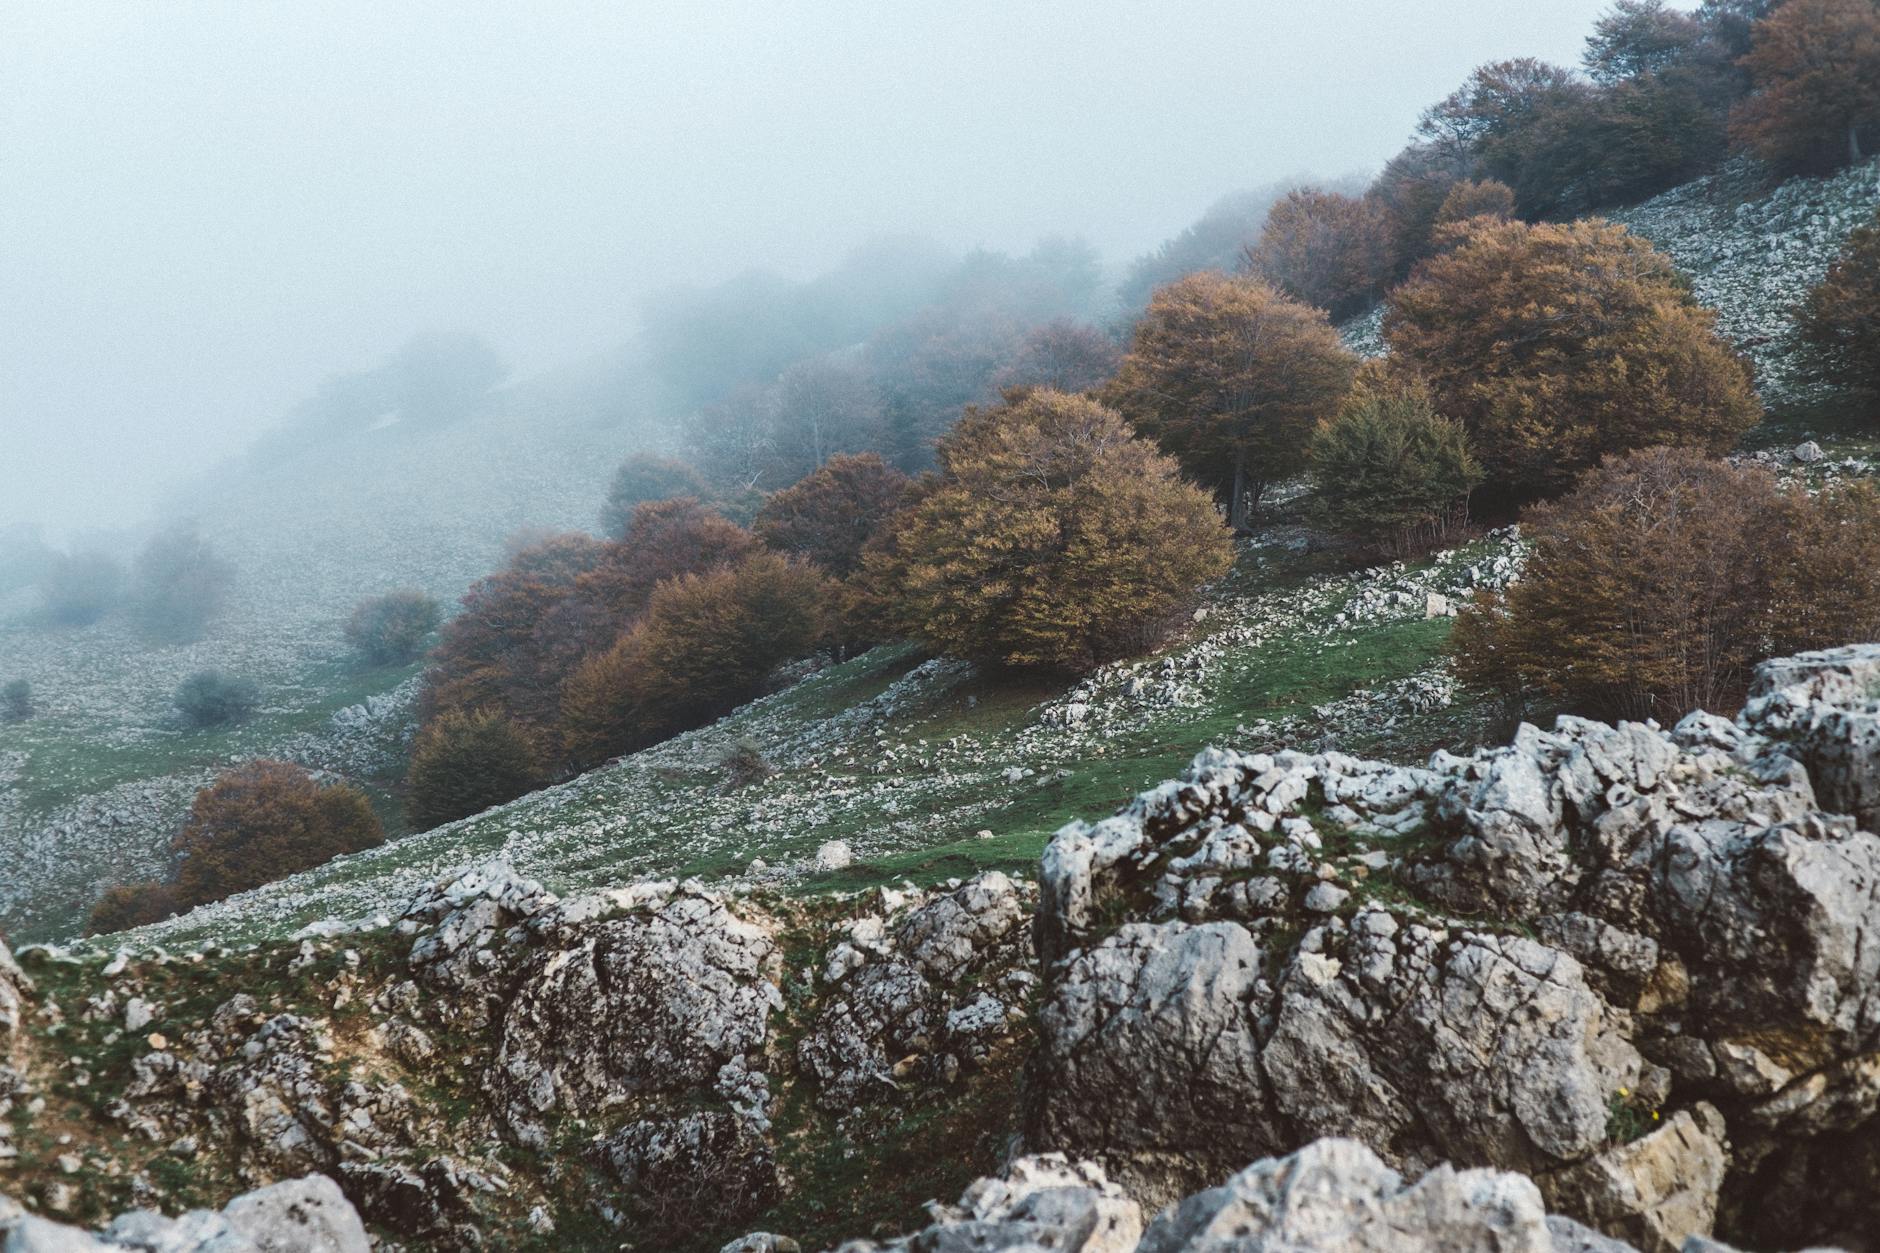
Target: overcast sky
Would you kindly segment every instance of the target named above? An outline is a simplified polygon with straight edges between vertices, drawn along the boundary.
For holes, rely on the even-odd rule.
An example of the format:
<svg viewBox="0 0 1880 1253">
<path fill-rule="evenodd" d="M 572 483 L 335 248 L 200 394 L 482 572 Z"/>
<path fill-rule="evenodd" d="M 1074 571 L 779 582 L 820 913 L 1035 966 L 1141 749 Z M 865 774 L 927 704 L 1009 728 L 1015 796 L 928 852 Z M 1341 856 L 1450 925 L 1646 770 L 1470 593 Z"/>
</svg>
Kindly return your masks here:
<svg viewBox="0 0 1880 1253">
<path fill-rule="evenodd" d="M 1023 249 L 1045 234 L 1083 234 L 1115 263 L 1155 246 L 1224 192 L 1301 172 L 1331 175 L 1374 169 L 1406 140 L 1418 112 L 1484 60 L 1526 53 L 1571 64 L 1603 0 L 919 0 L 599 2 L 0 0 L 0 523 L 33 518 L 60 532 L 83 520 L 134 521 L 165 481 L 238 448 L 331 373 L 370 364 L 418 329 L 462 327 L 482 332 L 524 373 L 582 358 L 629 336 L 639 295 L 679 281 L 715 281 L 756 265 L 804 277 L 875 234 L 923 233 L 949 245 Z"/>
</svg>

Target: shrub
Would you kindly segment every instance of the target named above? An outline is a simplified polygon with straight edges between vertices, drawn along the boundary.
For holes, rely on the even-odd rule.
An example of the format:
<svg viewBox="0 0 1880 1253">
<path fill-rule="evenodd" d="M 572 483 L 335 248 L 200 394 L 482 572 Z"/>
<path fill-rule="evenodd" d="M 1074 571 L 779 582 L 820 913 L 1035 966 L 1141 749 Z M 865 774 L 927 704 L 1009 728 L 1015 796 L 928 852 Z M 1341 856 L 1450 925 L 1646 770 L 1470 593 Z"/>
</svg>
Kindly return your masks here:
<svg viewBox="0 0 1880 1253">
<path fill-rule="evenodd" d="M 1822 282 L 1811 291 L 1798 315 L 1798 329 L 1804 340 L 1821 353 L 1838 377 L 1854 385 L 1880 391 L 1880 217 L 1852 232 L 1841 254 L 1830 267 Z"/>
<path fill-rule="evenodd" d="M 152 881 L 112 886 L 103 893 L 90 912 L 85 929 L 87 935 L 109 934 L 162 921 L 188 908 L 174 885 Z"/>
<path fill-rule="evenodd" d="M 719 759 L 718 768 L 732 789 L 740 789 L 760 782 L 776 772 L 776 766 L 764 755 L 760 746 L 749 737 L 742 737 L 724 752 Z"/>
<path fill-rule="evenodd" d="M 23 678 L 16 678 L 0 686 L 0 721 L 11 722 L 22 722 L 31 718 L 35 711 L 30 681 Z"/>
<path fill-rule="evenodd" d="M 1227 501 L 1233 526 L 1241 528 L 1267 485 L 1303 469 L 1305 445 L 1317 422 L 1335 412 L 1356 371 L 1357 358 L 1345 348 L 1323 312 L 1288 298 L 1260 279 L 1201 272 L 1159 290 L 1136 329 L 1130 351 L 1103 399 L 1180 461 L 1187 471 Z"/>
<path fill-rule="evenodd" d="M 413 660 L 422 652 L 424 642 L 440 621 L 440 611 L 437 602 L 423 591 L 407 589 L 365 599 L 356 606 L 344 627 L 345 638 L 356 653 L 370 665 L 403 665 Z"/>
<path fill-rule="evenodd" d="M 837 577 L 845 577 L 859 567 L 863 546 L 880 525 L 901 506 L 909 479 L 873 454 L 835 457 L 800 482 L 771 496 L 755 520 L 754 531 L 768 546 L 779 552 L 800 557 Z"/>
<path fill-rule="evenodd" d="M 1309 448 L 1315 493 L 1329 526 L 1346 535 L 1368 538 L 1387 550 L 1402 552 L 1440 539 L 1448 523 L 1466 516 L 1466 496 L 1482 479 L 1460 424 L 1435 412 L 1427 386 L 1416 380 L 1406 384 L 1367 380 L 1356 387 L 1336 418 L 1318 429 Z"/>
<path fill-rule="evenodd" d="M 449 712 L 427 724 L 415 744 L 407 776 L 408 811 L 413 829 L 423 830 L 503 804 L 539 786 L 543 778 L 535 743 L 528 733 L 496 711 Z"/>
<path fill-rule="evenodd" d="M 51 560 L 39 583 L 45 615 L 54 622 L 69 626 L 89 625 L 99 619 L 120 599 L 123 583 L 123 569 L 116 560 L 100 552 L 61 554 Z"/>
<path fill-rule="evenodd" d="M 1804 492 L 1779 493 L 1768 474 L 1706 459 L 1692 450 L 1655 448 L 1611 459 L 1565 498 L 1531 509 L 1523 526 L 1533 546 L 1522 578 L 1503 593 L 1481 597 L 1461 614 L 1452 643 L 1461 677 L 1478 685 L 1551 696 L 1584 713 L 1672 721 L 1696 707 L 1729 714 L 1742 699 L 1755 662 L 1774 653 L 1871 638 L 1880 625 L 1880 498 L 1870 486 L 1813 499 Z"/>
<path fill-rule="evenodd" d="M 228 675 L 218 670 L 203 670 L 190 675 L 179 685 L 174 698 L 174 705 L 188 726 L 199 729 L 230 725 L 245 720 L 253 711 L 258 701 L 258 689 L 252 681 Z"/>
<path fill-rule="evenodd" d="M 678 460 L 643 452 L 630 455 L 618 468 L 610 485 L 600 518 L 603 533 L 617 538 L 625 534 L 637 507 L 644 503 L 678 497 L 704 498 L 709 492 L 702 478 L 687 464 Z"/>
<path fill-rule="evenodd" d="M 1336 319 L 1364 310 L 1376 297 L 1395 264 L 1387 213 L 1380 201 L 1304 187 L 1291 192 L 1270 209 L 1257 244 L 1246 251 L 1246 268 L 1266 279 L 1294 298 L 1325 310 Z"/>
<path fill-rule="evenodd" d="M 224 773 L 195 797 L 188 820 L 172 846 L 180 858 L 174 889 L 186 907 L 254 888 L 343 855 L 381 844 L 385 834 L 364 793 L 343 783 L 320 783 L 302 767 L 281 761 L 257 760 Z"/>
<path fill-rule="evenodd" d="M 1743 62 L 1752 77 L 1753 93 L 1737 107 L 1732 120 L 1732 135 L 1762 158 L 1787 169 L 1828 169 L 1844 162 L 1857 163 L 1880 142 L 1880 4 L 1874 0 L 1787 0 L 1752 27 L 1752 48 Z"/>
<path fill-rule="evenodd" d="M 1204 583 L 1223 574 L 1233 559 L 1229 538 L 1206 495 L 1181 479 L 1175 463 L 1133 434 L 1118 414 L 1093 400 L 1047 391 L 1016 394 L 1000 407 L 970 410 L 939 448 L 942 476 L 865 554 L 865 577 L 887 604 L 900 631 L 951 654 L 1005 664 L 1082 669 L 1153 646 Z"/>
<path fill-rule="evenodd" d="M 1605 455 L 1653 445 L 1692 446 L 1716 453 L 1730 448 L 1761 416 L 1746 365 L 1713 334 L 1714 314 L 1695 303 L 1669 259 L 1621 227 L 1591 220 L 1567 225 L 1481 224 L 1449 251 L 1429 259 L 1391 298 L 1383 327 L 1394 367 L 1426 378 L 1438 411 L 1462 421 L 1490 485 L 1515 498 L 1558 492 Z"/>
<path fill-rule="evenodd" d="M 131 569 L 131 605 L 144 629 L 159 639 L 171 642 L 186 642 L 199 638 L 209 622 L 221 609 L 234 576 L 233 567 L 216 555 L 191 522 L 175 523 L 151 539 L 139 553 Z"/>
<path fill-rule="evenodd" d="M 737 564 L 661 582 L 643 620 L 608 651 L 588 661 L 570 678 L 563 694 L 564 736 L 573 759 L 588 764 L 714 719 L 761 694 L 765 680 L 779 664 L 808 653 L 819 640 L 834 590 L 825 576 L 806 564 L 771 553 L 756 553 Z"/>
</svg>

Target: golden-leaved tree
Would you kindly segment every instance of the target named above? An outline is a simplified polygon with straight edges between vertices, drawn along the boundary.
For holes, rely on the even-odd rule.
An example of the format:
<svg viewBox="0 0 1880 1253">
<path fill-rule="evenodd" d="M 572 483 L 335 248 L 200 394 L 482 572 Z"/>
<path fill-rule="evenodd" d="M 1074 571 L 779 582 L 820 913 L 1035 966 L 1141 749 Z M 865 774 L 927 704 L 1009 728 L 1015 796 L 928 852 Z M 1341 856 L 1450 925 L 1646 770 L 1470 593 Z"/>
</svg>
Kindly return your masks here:
<svg viewBox="0 0 1880 1253">
<path fill-rule="evenodd" d="M 863 569 L 900 631 L 949 654 L 1009 665 L 1081 670 L 1152 646 L 1191 603 L 1199 587 L 1227 571 L 1232 559 L 1230 539 L 1206 493 L 1184 481 L 1175 462 L 1135 435 L 1118 413 L 1089 398 L 1042 389 L 1011 393 L 1004 404 L 969 411 L 938 447 L 941 479 L 869 547 Z"/>
<path fill-rule="evenodd" d="M 1655 445 L 1696 447 L 1715 454 L 1731 448 L 1762 414 L 1747 365 L 1714 334 L 1714 313 L 1696 303 L 1670 260 L 1622 227 L 1595 220 L 1560 225 L 1481 221 L 1449 251 L 1431 258 L 1392 295 L 1383 325 L 1393 368 L 1427 380 L 1437 411 L 1463 422 L 1490 486 L 1517 498 L 1558 493 L 1607 455 Z"/>
<path fill-rule="evenodd" d="M 1158 289 L 1136 330 L 1129 353 L 1101 398 L 1178 459 L 1189 473 L 1229 502 L 1231 524 L 1242 528 L 1267 485 L 1303 469 L 1306 445 L 1317 423 L 1335 413 L 1356 371 L 1358 360 L 1344 345 L 1322 311 L 1290 298 L 1258 278 L 1202 271 Z"/>
<path fill-rule="evenodd" d="M 1533 546 L 1522 578 L 1503 592 L 1481 595 L 1459 617 L 1452 641 L 1460 675 L 1472 684 L 1513 694 L 1550 696 L 1580 713 L 1673 721 L 1696 707 L 1729 714 L 1741 702 L 1755 663 L 1769 656 L 1874 638 L 1880 630 L 1880 491 L 1862 484 L 1811 495 L 1804 490 L 1780 491 L 1766 471 L 1733 467 L 1688 449 L 1653 448 L 1609 460 L 1568 495 L 1530 510 L 1522 525 Z"/>
</svg>

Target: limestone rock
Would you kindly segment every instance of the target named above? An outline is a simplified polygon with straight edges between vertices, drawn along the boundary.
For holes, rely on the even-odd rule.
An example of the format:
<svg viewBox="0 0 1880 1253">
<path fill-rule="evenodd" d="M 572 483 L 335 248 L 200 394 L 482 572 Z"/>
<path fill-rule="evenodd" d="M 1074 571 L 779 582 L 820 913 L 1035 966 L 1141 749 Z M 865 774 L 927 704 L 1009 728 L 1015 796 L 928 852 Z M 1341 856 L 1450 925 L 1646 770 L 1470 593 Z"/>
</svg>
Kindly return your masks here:
<svg viewBox="0 0 1880 1253">
<path fill-rule="evenodd" d="M 957 1206 L 931 1206 L 935 1222 L 920 1234 L 883 1244 L 855 1240 L 841 1246 L 841 1253 L 1031 1253 L 1044 1249 L 1059 1253 L 1131 1253 L 1143 1228 L 1140 1209 L 1092 1163 L 1072 1163 L 1059 1153 L 1015 1159 L 1001 1177 L 980 1179 L 968 1188 Z"/>
<path fill-rule="evenodd" d="M 1708 1233 L 1712 1229 L 1729 1160 L 1722 1117 L 1715 1108 L 1701 1103 L 1692 1110 L 1680 1111 L 1656 1130 L 1638 1140 L 1613 1147 L 1588 1160 L 1539 1181 L 1551 1207 L 1580 1215 L 1605 1234 L 1624 1238 L 1645 1253 L 1677 1253 L 1687 1235 Z"/>
<path fill-rule="evenodd" d="M 769 1014 L 783 1005 L 775 980 L 775 946 L 767 931 L 732 914 L 718 897 L 682 888 L 656 904 L 625 917 L 565 928 L 523 971 L 520 990 L 506 1011 L 490 1080 L 491 1093 L 511 1136 L 524 1145 L 544 1145 L 549 1115 L 604 1117 L 642 1098 L 675 1097 L 710 1088 L 721 1067 L 734 1059 L 760 1053 L 767 1038 Z"/>
</svg>

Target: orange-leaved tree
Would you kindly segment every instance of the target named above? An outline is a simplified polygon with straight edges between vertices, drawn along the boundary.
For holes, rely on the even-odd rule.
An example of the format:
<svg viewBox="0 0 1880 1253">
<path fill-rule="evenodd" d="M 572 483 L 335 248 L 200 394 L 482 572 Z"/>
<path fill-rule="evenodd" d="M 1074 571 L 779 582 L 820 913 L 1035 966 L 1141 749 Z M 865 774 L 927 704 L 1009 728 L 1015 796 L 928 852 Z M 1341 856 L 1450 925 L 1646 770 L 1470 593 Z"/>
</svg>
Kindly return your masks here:
<svg viewBox="0 0 1880 1253">
<path fill-rule="evenodd" d="M 645 616 L 611 648 L 587 660 L 569 679 L 561 691 L 563 742 L 572 760 L 589 765 L 716 718 L 762 693 L 765 680 L 778 666 L 813 651 L 821 636 L 835 591 L 827 577 L 805 562 L 761 551 L 733 565 L 667 580 L 656 588 Z"/>
<path fill-rule="evenodd" d="M 1673 720 L 1698 707 L 1727 714 L 1742 700 L 1755 662 L 1777 653 L 1871 638 L 1880 628 L 1880 494 L 1868 485 L 1811 496 L 1805 491 L 1780 492 L 1767 472 L 1733 467 L 1688 449 L 1652 448 L 1609 460 L 1568 495 L 1529 510 L 1523 529 L 1533 544 L 1522 578 L 1503 592 L 1482 595 L 1461 614 L 1451 643 L 1465 681 L 1510 693 L 1543 693 L 1587 714 Z"/>
<path fill-rule="evenodd" d="M 901 632 L 955 655 L 1013 665 L 1081 669 L 1151 647 L 1191 603 L 1200 586 L 1224 573 L 1233 558 L 1228 535 L 1206 494 L 1183 480 L 1175 463 L 1133 433 L 1118 414 L 1092 399 L 1045 390 L 1013 393 L 1003 405 L 969 411 L 938 448 L 942 476 L 864 554 L 864 573 Z"/>
<path fill-rule="evenodd" d="M 1291 192 L 1270 209 L 1258 241 L 1246 251 L 1246 267 L 1297 299 L 1326 310 L 1335 319 L 1360 311 L 1374 300 L 1394 267 L 1391 225 L 1386 207 L 1376 199 L 1302 187 Z"/>
<path fill-rule="evenodd" d="M 1828 169 L 1841 162 L 1857 163 L 1880 142 L 1880 0 L 1787 0 L 1752 28 L 1752 48 L 1743 62 L 1752 75 L 1753 93 L 1738 105 L 1732 120 L 1732 135 L 1765 159 L 1791 169 Z"/>
<path fill-rule="evenodd" d="M 834 456 L 808 477 L 770 496 L 752 524 L 755 532 L 772 550 L 806 559 L 833 576 L 845 577 L 859 567 L 863 546 L 885 520 L 903 505 L 909 479 L 874 453 Z"/>
<path fill-rule="evenodd" d="M 1447 252 L 1431 258 L 1391 296 L 1383 326 L 1393 368 L 1428 381 L 1437 411 L 1463 422 L 1490 487 L 1515 498 L 1557 493 L 1606 455 L 1654 445 L 1691 446 L 1715 453 L 1729 449 L 1761 416 L 1747 365 L 1714 334 L 1712 312 L 1696 303 L 1670 260 L 1622 227 L 1595 220 L 1561 225 L 1481 221 Z"/>
<path fill-rule="evenodd" d="M 1129 353 L 1102 399 L 1178 459 L 1190 474 L 1228 501 L 1232 525 L 1242 527 L 1266 486 L 1303 469 L 1306 444 L 1317 422 L 1334 414 L 1356 371 L 1358 360 L 1344 345 L 1322 311 L 1288 297 L 1261 279 L 1204 271 L 1158 289 L 1136 330 Z"/>
</svg>

